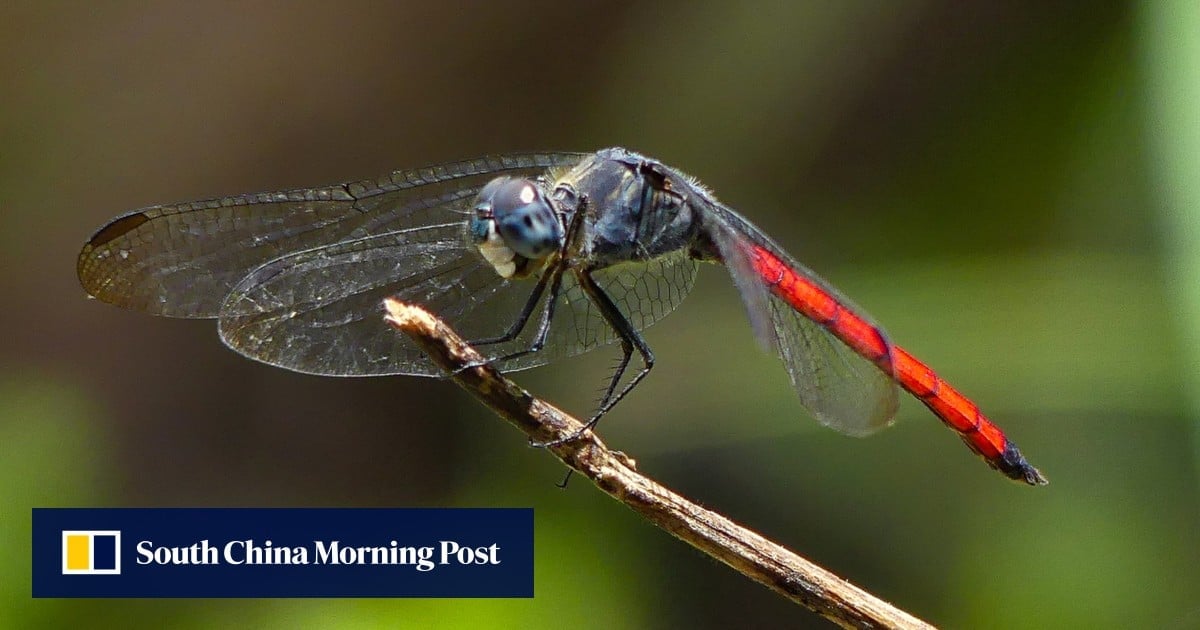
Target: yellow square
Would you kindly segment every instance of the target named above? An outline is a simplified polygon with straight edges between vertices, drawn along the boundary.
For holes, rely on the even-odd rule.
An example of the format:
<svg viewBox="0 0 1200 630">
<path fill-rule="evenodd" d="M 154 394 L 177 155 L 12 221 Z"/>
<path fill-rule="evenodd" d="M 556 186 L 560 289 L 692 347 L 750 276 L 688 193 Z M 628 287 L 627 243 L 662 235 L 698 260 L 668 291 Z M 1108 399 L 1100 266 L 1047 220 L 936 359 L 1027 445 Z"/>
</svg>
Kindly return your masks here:
<svg viewBox="0 0 1200 630">
<path fill-rule="evenodd" d="M 90 569 L 90 537 L 85 535 L 67 535 L 67 559 L 66 568 L 69 570 L 86 570 Z"/>
</svg>

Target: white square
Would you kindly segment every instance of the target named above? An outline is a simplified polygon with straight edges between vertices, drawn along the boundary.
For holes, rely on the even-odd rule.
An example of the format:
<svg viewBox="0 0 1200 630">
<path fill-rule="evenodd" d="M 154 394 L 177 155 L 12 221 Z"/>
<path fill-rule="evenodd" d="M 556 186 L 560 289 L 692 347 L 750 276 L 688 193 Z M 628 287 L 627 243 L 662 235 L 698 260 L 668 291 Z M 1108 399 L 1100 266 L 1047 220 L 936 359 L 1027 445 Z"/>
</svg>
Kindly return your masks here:
<svg viewBox="0 0 1200 630">
<path fill-rule="evenodd" d="M 121 556 L 120 552 L 121 544 L 121 532 L 117 530 L 62 530 L 62 575 L 115 575 L 121 573 Z M 85 536 L 89 538 L 88 553 L 88 569 L 74 569 L 68 568 L 68 540 L 69 536 Z M 114 569 L 94 569 L 95 536 L 109 536 L 114 537 Z"/>
</svg>

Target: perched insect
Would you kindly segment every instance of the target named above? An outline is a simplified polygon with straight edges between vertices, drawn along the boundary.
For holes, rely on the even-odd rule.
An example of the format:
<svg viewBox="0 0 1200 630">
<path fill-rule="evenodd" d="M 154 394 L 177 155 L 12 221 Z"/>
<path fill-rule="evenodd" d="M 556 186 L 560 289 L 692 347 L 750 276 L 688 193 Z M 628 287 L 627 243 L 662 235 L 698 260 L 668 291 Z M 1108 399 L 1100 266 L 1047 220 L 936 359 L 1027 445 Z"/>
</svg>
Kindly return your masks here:
<svg viewBox="0 0 1200 630">
<path fill-rule="evenodd" d="M 692 288 L 698 262 L 724 263 L 740 292 L 757 337 L 780 355 L 803 405 L 824 424 L 851 435 L 865 435 L 890 424 L 898 405 L 897 384 L 917 397 L 989 465 L 1013 479 L 1040 486 L 1047 481 L 978 407 L 902 348 L 891 343 L 881 329 L 830 286 L 693 179 L 654 160 L 618 147 L 591 153 L 511 154 L 394 173 L 376 180 L 146 208 L 119 217 L 98 231 L 79 253 L 78 275 L 87 292 L 105 302 L 162 316 L 218 319 L 221 338 L 233 349 L 256 360 L 305 373 L 342 376 L 392 375 L 441 376 L 440 369 L 408 340 L 380 322 L 381 302 L 388 295 L 425 306 L 480 345 L 490 346 L 494 363 L 503 370 L 526 369 L 617 341 L 623 353 L 591 424 L 629 393 L 651 370 L 655 359 L 640 332 L 672 311 Z M 642 368 L 622 386 L 622 377 L 636 352 Z"/>
</svg>

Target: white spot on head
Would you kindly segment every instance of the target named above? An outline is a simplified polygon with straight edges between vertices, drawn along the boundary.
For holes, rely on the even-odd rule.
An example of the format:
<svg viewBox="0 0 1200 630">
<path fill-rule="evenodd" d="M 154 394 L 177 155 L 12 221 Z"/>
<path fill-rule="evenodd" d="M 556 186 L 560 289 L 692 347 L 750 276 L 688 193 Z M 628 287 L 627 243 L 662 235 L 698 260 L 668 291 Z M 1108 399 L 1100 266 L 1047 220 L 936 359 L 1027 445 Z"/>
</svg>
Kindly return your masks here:
<svg viewBox="0 0 1200 630">
<path fill-rule="evenodd" d="M 516 255 L 504 242 L 495 229 L 494 223 L 489 223 L 489 229 L 487 238 L 478 244 L 477 248 L 482 255 L 500 276 L 507 278 L 511 277 L 515 272 L 516 266 L 513 260 Z"/>
<path fill-rule="evenodd" d="M 480 253 L 490 262 L 494 264 L 511 261 L 516 256 L 512 250 L 500 243 L 485 242 L 479 246 Z"/>
<path fill-rule="evenodd" d="M 522 203 L 528 204 L 533 202 L 536 197 L 536 192 L 534 188 L 531 184 L 526 184 L 520 192 L 519 197 Z"/>
</svg>

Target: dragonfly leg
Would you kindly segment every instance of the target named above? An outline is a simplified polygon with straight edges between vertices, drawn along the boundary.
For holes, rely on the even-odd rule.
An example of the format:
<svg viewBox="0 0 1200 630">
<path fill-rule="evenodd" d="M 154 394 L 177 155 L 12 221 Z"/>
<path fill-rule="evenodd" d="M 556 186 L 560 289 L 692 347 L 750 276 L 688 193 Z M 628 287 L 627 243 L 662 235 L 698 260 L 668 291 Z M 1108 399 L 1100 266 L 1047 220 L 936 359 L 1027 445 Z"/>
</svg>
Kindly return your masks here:
<svg viewBox="0 0 1200 630">
<path fill-rule="evenodd" d="M 517 318 L 506 332 L 498 336 L 468 341 L 468 345 L 477 346 L 505 343 L 516 339 L 524 329 L 548 285 L 552 285 L 550 299 L 543 311 L 542 322 L 534 342 L 530 348 L 503 356 L 466 364 L 454 371 L 455 375 L 470 369 L 511 359 L 540 350 L 548 335 L 549 325 L 561 282 L 561 265 L 556 265 L 551 270 L 543 274 L 535 286 Z"/>
<path fill-rule="evenodd" d="M 603 410 L 607 409 L 608 401 L 612 398 L 615 391 L 632 358 L 633 350 L 633 344 L 626 337 L 621 337 L 620 340 L 622 355 L 614 370 L 604 394 L 600 399 L 598 409 Z"/>
<path fill-rule="evenodd" d="M 491 360 L 488 362 L 501 363 L 540 351 L 547 341 L 561 287 L 564 265 L 559 264 L 554 266 L 543 278 L 549 278 L 549 292 L 546 305 L 542 312 L 537 332 L 532 343 L 526 348 Z M 531 303 L 536 303 L 537 299 L 531 299 Z M 528 320 L 528 313 L 524 318 Z M 534 291 L 540 294 L 541 290 Z M 543 285 L 541 280 L 538 285 Z"/>
<path fill-rule="evenodd" d="M 535 443 L 534 446 L 543 447 L 555 446 L 576 439 L 585 432 L 595 427 L 601 418 L 627 395 L 648 375 L 654 364 L 654 356 L 644 339 L 587 271 L 575 271 L 581 288 L 597 308 L 601 315 L 617 334 L 621 341 L 623 357 L 612 378 L 598 410 L 581 429 L 566 437 L 543 443 Z M 617 387 L 631 359 L 634 349 L 641 355 L 643 367 L 624 387 L 617 391 Z"/>
<path fill-rule="evenodd" d="M 517 318 L 506 332 L 497 336 L 468 341 L 470 345 L 477 346 L 509 342 L 515 339 L 525 327 L 545 290 L 552 273 L 545 273 L 539 279 Z"/>
</svg>

